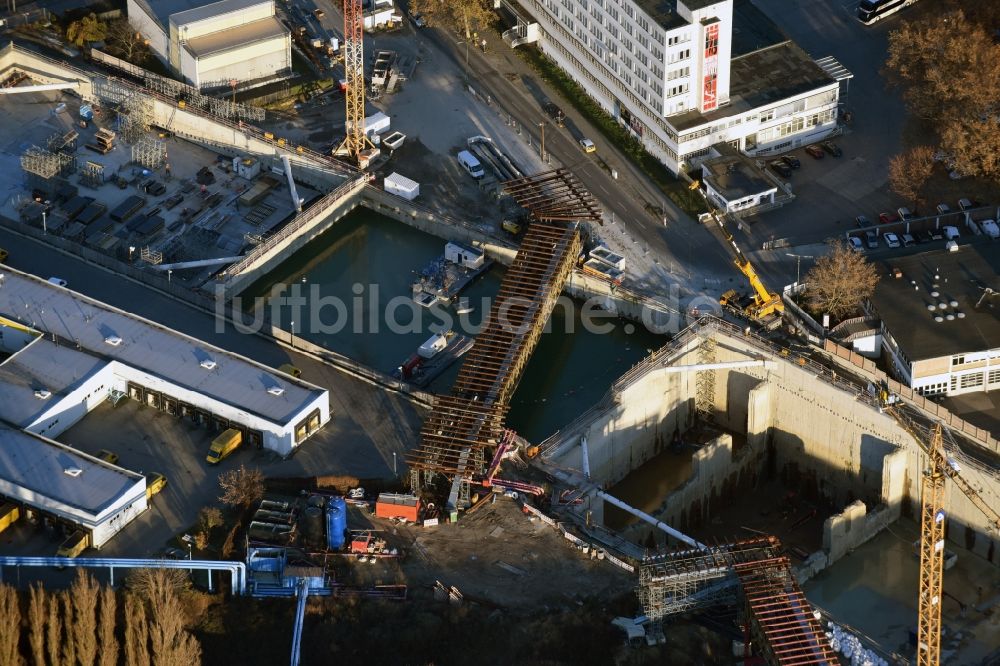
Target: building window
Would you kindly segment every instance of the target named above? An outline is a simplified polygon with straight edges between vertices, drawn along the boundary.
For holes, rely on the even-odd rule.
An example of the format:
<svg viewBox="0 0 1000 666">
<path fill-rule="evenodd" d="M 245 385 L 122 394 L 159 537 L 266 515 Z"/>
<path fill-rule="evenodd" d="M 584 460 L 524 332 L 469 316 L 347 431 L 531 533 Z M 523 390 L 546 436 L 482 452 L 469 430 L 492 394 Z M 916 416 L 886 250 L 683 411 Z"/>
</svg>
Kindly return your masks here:
<svg viewBox="0 0 1000 666">
<path fill-rule="evenodd" d="M 979 372 L 975 372 L 961 376 L 960 381 L 960 385 L 962 389 L 968 389 L 983 386 L 983 373 Z"/>
<path fill-rule="evenodd" d="M 996 384 L 1000 384 L 1000 369 L 996 370 L 990 370 L 988 376 L 988 381 L 990 385 Z"/>
<path fill-rule="evenodd" d="M 773 109 L 771 109 L 760 113 L 759 120 L 762 123 L 770 121 L 774 119 L 775 113 Z"/>
</svg>

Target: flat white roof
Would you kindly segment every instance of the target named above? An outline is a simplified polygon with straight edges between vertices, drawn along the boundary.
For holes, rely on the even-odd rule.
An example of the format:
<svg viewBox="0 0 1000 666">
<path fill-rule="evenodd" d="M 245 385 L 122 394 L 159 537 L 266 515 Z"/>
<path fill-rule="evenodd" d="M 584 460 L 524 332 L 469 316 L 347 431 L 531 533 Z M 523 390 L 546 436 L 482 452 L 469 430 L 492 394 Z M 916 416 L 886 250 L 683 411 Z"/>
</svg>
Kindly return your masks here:
<svg viewBox="0 0 1000 666">
<path fill-rule="evenodd" d="M 12 362 L 12 373 L 21 367 L 30 367 L 37 381 L 52 382 L 51 393 L 67 389 L 97 367 L 98 362 L 115 360 L 174 384 L 280 425 L 287 424 L 306 407 L 327 394 L 327 390 L 279 373 L 264 365 L 94 300 L 36 277 L 3 266 L 0 284 L 0 314 L 46 334 L 48 342 L 33 350 L 34 343 L 0 365 L 0 369 Z M 52 352 L 67 363 L 47 362 L 41 357 L 56 346 L 62 349 Z M 22 406 L 11 411 L 22 417 L 9 419 L 18 424 L 30 410 Z M 105 340 L 119 338 L 121 343 L 113 346 Z M 89 356 L 94 361 L 75 357 L 79 352 Z M 273 388 L 283 389 L 278 396 L 268 390 Z"/>
<path fill-rule="evenodd" d="M 54 441 L 0 423 L 0 494 L 36 507 L 74 518 L 93 521 L 123 497 L 130 494 L 139 494 L 134 487 L 140 483 L 144 493 L 145 481 L 142 475 L 109 464 Z M 80 470 L 76 475 L 67 474 L 65 470 Z"/>
<path fill-rule="evenodd" d="M 216 54 L 234 50 L 248 48 L 260 43 L 280 39 L 284 39 L 288 32 L 279 20 L 274 17 L 266 18 L 198 37 L 188 40 L 184 47 L 196 58 L 201 58 Z M 249 53 L 246 58 L 253 58 Z"/>
<path fill-rule="evenodd" d="M 167 12 L 170 22 L 177 26 L 184 25 L 233 12 L 264 4 L 273 5 L 273 0 L 223 0 L 216 2 L 206 2 L 199 0 L 154 0 L 154 4 L 165 6 L 161 9 L 157 9 L 159 13 Z"/>
<path fill-rule="evenodd" d="M 8 358 L 0 366 L 0 419 L 19 427 L 27 428 L 56 402 L 64 397 L 87 378 L 98 372 L 107 365 L 106 361 L 74 349 L 54 344 L 50 340 L 40 337 L 31 342 L 27 347 Z M 44 389 L 52 394 L 44 400 L 36 397 L 35 391 Z"/>
</svg>

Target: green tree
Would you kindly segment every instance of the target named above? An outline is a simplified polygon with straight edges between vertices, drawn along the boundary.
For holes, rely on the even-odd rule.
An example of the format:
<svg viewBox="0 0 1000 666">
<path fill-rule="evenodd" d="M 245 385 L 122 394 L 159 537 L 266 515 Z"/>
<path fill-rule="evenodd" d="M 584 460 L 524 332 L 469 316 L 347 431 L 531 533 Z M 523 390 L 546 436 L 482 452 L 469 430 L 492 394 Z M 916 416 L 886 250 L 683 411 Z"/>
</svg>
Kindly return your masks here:
<svg viewBox="0 0 1000 666">
<path fill-rule="evenodd" d="M 497 18 L 490 5 L 482 0 L 411 0 L 410 9 L 412 13 L 419 13 L 431 24 L 439 25 L 463 34 L 466 40 L 472 39 L 477 33 L 493 24 Z"/>
<path fill-rule="evenodd" d="M 107 25 L 98 19 L 96 14 L 92 13 L 81 19 L 70 23 L 66 30 L 66 39 L 77 46 L 84 46 L 86 42 L 101 41 L 107 37 Z"/>
</svg>

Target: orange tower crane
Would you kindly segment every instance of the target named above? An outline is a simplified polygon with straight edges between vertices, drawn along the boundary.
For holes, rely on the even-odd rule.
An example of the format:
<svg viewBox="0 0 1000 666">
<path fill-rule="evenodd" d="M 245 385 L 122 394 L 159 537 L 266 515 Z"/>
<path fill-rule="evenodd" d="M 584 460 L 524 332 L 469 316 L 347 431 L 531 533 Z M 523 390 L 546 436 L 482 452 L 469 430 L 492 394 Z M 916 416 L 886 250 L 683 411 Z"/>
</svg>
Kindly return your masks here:
<svg viewBox="0 0 1000 666">
<path fill-rule="evenodd" d="M 341 155 L 346 155 L 360 164 L 364 163 L 364 151 L 368 148 L 374 148 L 365 133 L 365 91 L 363 37 L 363 17 L 362 0 L 344 0 L 343 6 L 344 26 L 344 61 L 346 85 L 345 98 L 346 105 L 345 140 L 336 152 Z"/>
<path fill-rule="evenodd" d="M 918 617 L 917 666 L 940 666 L 941 613 L 945 537 L 945 480 L 951 479 L 968 498 L 989 520 L 992 530 L 1000 530 L 1000 514 L 961 476 L 959 466 L 950 460 L 944 447 L 941 423 L 934 424 L 929 443 L 914 421 L 906 415 L 900 398 L 882 387 L 879 397 L 884 411 L 889 413 L 916 441 L 927 457 L 922 480 L 922 493 Z"/>
</svg>

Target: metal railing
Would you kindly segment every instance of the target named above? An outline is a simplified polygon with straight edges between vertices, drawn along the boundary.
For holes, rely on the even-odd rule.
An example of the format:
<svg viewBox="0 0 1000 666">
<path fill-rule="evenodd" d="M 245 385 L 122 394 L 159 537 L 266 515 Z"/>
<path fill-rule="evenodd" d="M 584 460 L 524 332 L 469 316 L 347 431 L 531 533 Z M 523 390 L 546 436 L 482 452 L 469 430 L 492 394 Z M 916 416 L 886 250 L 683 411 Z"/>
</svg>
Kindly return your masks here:
<svg viewBox="0 0 1000 666">
<path fill-rule="evenodd" d="M 211 571 L 229 572 L 231 577 L 231 590 L 233 595 L 244 595 L 246 591 L 246 567 L 244 563 L 231 561 L 197 560 L 141 559 L 117 558 L 76 558 L 54 557 L 0 556 L 0 574 L 3 566 L 98 568 L 108 568 L 111 576 L 111 584 L 114 585 L 114 569 L 125 569 L 148 568 L 202 570 L 209 572 L 209 582 L 211 586 Z"/>
</svg>

